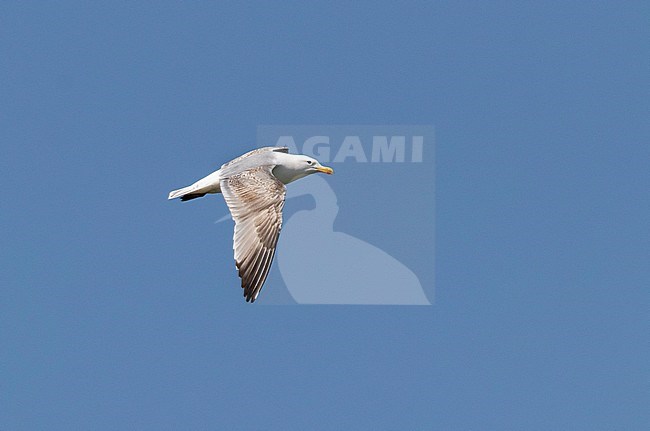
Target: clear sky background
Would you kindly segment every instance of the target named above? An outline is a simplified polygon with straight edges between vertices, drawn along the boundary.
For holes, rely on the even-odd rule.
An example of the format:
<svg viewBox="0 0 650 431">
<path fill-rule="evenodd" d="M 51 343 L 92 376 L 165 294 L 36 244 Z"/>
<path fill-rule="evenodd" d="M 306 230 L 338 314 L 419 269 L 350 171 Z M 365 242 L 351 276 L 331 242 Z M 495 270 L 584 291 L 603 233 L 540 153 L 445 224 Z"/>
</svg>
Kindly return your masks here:
<svg viewBox="0 0 650 431">
<path fill-rule="evenodd" d="M 1 2 L 0 6 L 0 232 L 0 430 L 385 429 L 503 430 L 649 430 L 650 423 L 649 284 L 650 6 L 645 2 L 430 2 L 426 4 L 252 4 L 200 2 Z M 166 194 L 254 145 L 259 124 L 433 124 L 436 129 L 436 300 L 432 307 L 274 306 L 244 304 L 232 266 L 231 231 L 212 224 L 226 209 L 220 198 L 184 205 L 166 202 Z"/>
</svg>

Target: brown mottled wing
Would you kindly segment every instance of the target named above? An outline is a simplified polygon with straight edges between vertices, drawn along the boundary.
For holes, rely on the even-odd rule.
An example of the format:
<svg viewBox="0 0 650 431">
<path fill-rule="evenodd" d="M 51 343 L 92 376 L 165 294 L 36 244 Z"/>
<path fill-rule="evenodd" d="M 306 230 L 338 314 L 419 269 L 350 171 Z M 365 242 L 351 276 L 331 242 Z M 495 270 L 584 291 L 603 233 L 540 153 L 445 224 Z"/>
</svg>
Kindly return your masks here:
<svg viewBox="0 0 650 431">
<path fill-rule="evenodd" d="M 221 180 L 220 184 L 223 195 L 235 222 L 233 241 L 234 256 L 246 300 L 252 302 L 256 299 L 266 279 L 275 253 L 275 249 L 282 224 L 282 209 L 284 205 L 286 188 L 272 173 L 273 166 L 259 166 Z"/>
</svg>

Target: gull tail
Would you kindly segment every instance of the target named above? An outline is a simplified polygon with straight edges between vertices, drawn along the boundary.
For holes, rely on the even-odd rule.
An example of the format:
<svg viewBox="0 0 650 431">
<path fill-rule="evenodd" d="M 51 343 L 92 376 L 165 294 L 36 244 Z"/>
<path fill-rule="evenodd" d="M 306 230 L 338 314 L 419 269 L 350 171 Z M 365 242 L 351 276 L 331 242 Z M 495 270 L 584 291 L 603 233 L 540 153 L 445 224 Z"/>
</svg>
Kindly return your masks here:
<svg viewBox="0 0 650 431">
<path fill-rule="evenodd" d="M 213 173 L 189 186 L 179 189 L 171 191 L 168 197 L 169 200 L 179 198 L 184 201 L 202 197 L 209 193 L 220 193 L 221 191 L 219 180 L 220 180 L 219 171 Z"/>
<path fill-rule="evenodd" d="M 198 192 L 195 185 L 191 185 L 180 189 L 171 191 L 168 197 L 169 200 L 174 199 L 180 197 L 181 201 L 185 201 L 197 198 L 203 197 L 208 192 Z"/>
</svg>

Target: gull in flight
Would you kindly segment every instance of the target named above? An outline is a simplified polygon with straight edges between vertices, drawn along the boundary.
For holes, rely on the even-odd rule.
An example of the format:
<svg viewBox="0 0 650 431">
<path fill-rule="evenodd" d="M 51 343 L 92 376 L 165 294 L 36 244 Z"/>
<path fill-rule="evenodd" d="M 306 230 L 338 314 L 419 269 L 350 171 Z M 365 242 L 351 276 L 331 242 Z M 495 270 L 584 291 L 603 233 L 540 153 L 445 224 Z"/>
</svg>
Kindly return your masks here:
<svg viewBox="0 0 650 431">
<path fill-rule="evenodd" d="M 218 170 L 189 186 L 170 192 L 168 199 L 179 198 L 184 201 L 202 197 L 210 193 L 222 193 L 235 224 L 233 240 L 234 257 L 246 301 L 251 303 L 256 300 L 269 272 L 282 224 L 282 210 L 285 202 L 286 184 L 317 172 L 332 174 L 333 170 L 320 164 L 316 159 L 303 155 L 288 154 L 288 147 L 263 147 L 249 152 L 226 163 Z"/>
</svg>

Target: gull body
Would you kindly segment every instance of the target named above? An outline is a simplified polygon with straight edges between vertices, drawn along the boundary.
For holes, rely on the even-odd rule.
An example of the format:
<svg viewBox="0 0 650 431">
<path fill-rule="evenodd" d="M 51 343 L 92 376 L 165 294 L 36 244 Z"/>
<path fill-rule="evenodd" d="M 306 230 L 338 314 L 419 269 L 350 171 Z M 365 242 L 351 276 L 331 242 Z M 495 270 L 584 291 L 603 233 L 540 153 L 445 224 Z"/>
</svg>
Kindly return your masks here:
<svg viewBox="0 0 650 431">
<path fill-rule="evenodd" d="M 316 159 L 303 155 L 289 154 L 287 147 L 264 147 L 249 152 L 225 164 L 218 170 L 186 187 L 170 192 L 168 199 L 179 198 L 184 201 L 202 197 L 208 194 L 222 193 L 235 223 L 233 242 L 234 255 L 246 301 L 253 302 L 257 298 L 270 269 L 282 223 L 282 213 L 286 192 L 285 185 L 311 174 L 319 172 L 329 174 L 333 173 L 333 169 L 321 165 Z"/>
</svg>

